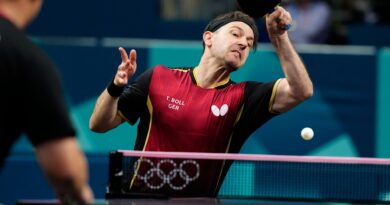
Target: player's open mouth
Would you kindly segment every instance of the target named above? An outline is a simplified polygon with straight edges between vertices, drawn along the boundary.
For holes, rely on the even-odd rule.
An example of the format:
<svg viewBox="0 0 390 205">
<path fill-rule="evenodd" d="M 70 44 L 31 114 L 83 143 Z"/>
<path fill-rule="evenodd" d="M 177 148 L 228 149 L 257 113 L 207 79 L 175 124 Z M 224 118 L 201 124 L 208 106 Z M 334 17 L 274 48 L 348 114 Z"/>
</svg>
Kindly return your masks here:
<svg viewBox="0 0 390 205">
<path fill-rule="evenodd" d="M 233 50 L 232 52 L 238 55 L 238 56 L 241 60 L 241 52 L 240 52 L 237 50 Z"/>
</svg>

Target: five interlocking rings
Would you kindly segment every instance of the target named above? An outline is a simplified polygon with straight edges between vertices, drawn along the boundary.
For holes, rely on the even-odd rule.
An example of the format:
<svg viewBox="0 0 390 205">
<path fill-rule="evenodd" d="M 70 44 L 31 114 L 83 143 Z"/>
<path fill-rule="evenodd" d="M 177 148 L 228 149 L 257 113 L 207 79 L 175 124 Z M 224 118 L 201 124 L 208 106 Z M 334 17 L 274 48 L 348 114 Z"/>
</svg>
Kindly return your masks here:
<svg viewBox="0 0 390 205">
<path fill-rule="evenodd" d="M 166 184 L 174 190 L 182 190 L 187 187 L 189 183 L 195 180 L 199 177 L 200 173 L 200 166 L 196 161 L 192 160 L 185 160 L 180 163 L 178 169 L 175 161 L 169 159 L 165 159 L 158 162 L 155 167 L 154 164 L 150 159 L 145 159 L 139 158 L 134 165 L 134 172 L 137 178 L 144 181 L 147 186 L 151 189 L 156 190 L 160 189 Z M 137 171 L 141 162 L 146 162 L 151 168 L 147 170 L 144 175 L 139 175 L 138 171 Z M 195 176 L 189 176 L 189 173 L 185 170 L 184 166 L 193 166 L 196 170 Z M 185 182 L 180 186 L 172 184 L 172 180 L 176 178 L 178 176 Z M 160 167 L 164 164 L 168 164 L 173 167 L 169 173 L 165 173 Z M 159 184 L 155 185 L 149 182 L 151 178 L 155 177 L 156 175 L 161 181 Z"/>
</svg>

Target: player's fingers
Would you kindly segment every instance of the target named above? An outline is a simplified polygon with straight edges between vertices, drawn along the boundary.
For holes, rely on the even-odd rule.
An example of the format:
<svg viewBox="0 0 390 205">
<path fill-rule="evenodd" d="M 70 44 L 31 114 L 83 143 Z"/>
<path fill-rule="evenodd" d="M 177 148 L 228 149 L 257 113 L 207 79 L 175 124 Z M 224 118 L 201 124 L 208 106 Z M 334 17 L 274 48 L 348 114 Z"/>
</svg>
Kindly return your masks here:
<svg viewBox="0 0 390 205">
<path fill-rule="evenodd" d="M 292 19 L 291 15 L 289 11 L 286 11 L 285 18 L 290 21 L 292 21 Z"/>
<path fill-rule="evenodd" d="M 134 64 L 136 61 L 137 54 L 135 49 L 132 49 L 129 54 L 130 58 L 130 64 Z"/>
<path fill-rule="evenodd" d="M 128 60 L 128 56 L 125 49 L 121 47 L 119 47 L 119 51 L 121 55 L 122 63 L 124 63 Z"/>
<path fill-rule="evenodd" d="M 278 25 L 278 27 L 282 29 L 283 30 L 289 30 L 289 29 L 292 25 L 292 19 L 290 13 L 288 11 L 284 11 L 283 14 L 279 20 Z"/>
<path fill-rule="evenodd" d="M 284 9 L 283 9 L 279 6 L 278 5 L 275 9 L 275 11 L 268 15 L 267 18 L 268 19 L 272 21 L 275 21 L 281 16 Z"/>
<path fill-rule="evenodd" d="M 126 68 L 130 67 L 131 63 L 130 59 L 127 59 L 125 66 L 126 64 Z"/>
<path fill-rule="evenodd" d="M 119 72 L 118 75 L 119 78 L 125 79 L 127 77 L 127 73 L 125 72 Z"/>
<path fill-rule="evenodd" d="M 114 80 L 114 83 L 119 86 L 123 86 L 127 84 L 128 79 L 128 75 L 126 71 L 122 70 L 123 71 L 118 71 Z"/>
<path fill-rule="evenodd" d="M 133 76 L 133 75 L 136 71 L 137 67 L 137 64 L 135 60 L 134 62 L 133 62 L 130 64 L 129 65 L 127 70 L 126 70 L 129 77 L 129 78 Z"/>
<path fill-rule="evenodd" d="M 289 12 L 285 10 L 280 17 L 280 19 L 279 17 L 281 23 L 285 23 L 286 24 L 291 23 L 292 19 L 291 20 L 291 16 Z"/>
<path fill-rule="evenodd" d="M 279 11 L 280 12 L 278 16 L 274 17 L 277 18 L 274 20 L 278 23 L 283 23 L 287 22 L 287 21 L 289 17 L 289 12 L 287 11 L 283 8 L 279 6 L 277 8 Z"/>
</svg>

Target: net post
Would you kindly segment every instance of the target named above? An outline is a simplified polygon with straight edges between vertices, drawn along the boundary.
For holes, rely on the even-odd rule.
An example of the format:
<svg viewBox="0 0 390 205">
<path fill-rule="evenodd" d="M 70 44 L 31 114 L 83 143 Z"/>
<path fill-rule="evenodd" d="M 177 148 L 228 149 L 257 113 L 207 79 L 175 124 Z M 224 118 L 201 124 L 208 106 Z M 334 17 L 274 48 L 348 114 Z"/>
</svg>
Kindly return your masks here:
<svg viewBox="0 0 390 205">
<path fill-rule="evenodd" d="M 123 167 L 123 153 L 122 153 L 118 151 L 111 151 L 109 155 L 109 178 L 107 190 L 107 194 L 106 195 L 121 193 L 122 185 L 122 181 L 124 172 Z"/>
</svg>

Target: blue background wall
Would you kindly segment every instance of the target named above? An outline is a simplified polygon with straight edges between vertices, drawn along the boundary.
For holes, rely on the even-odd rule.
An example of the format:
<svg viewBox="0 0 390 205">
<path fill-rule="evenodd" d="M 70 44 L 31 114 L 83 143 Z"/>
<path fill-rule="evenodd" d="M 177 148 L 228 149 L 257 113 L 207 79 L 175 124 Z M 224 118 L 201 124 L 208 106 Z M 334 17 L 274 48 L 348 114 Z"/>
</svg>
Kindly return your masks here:
<svg viewBox="0 0 390 205">
<path fill-rule="evenodd" d="M 143 71 L 157 64 L 163 64 L 169 66 L 196 66 L 202 51 L 200 39 L 205 22 L 163 22 L 158 16 L 159 4 L 158 0 L 137 2 L 129 1 L 70 1 L 46 1 L 41 14 L 28 30 L 29 35 L 35 36 L 34 40 L 55 60 L 62 74 L 67 98 L 80 143 L 88 158 L 90 165 L 90 182 L 97 198 L 103 198 L 107 179 L 108 152 L 117 149 L 132 149 L 136 132 L 135 128 L 125 123 L 116 129 L 104 134 L 93 133 L 88 128 L 88 121 L 97 97 L 113 76 L 120 61 L 118 46 L 138 49 L 138 75 Z M 387 45 L 386 40 L 380 41 L 380 36 L 377 32 L 374 46 L 359 47 L 329 46 L 298 46 L 298 50 L 306 64 L 315 86 L 315 94 L 312 98 L 291 111 L 272 120 L 251 136 L 242 149 L 243 153 L 332 156 L 390 157 L 390 129 L 388 125 L 390 96 L 388 90 L 389 84 L 390 50 L 377 45 Z M 53 198 L 53 194 L 35 161 L 32 148 L 25 138 L 21 138 L 14 148 L 12 153 L 0 175 L 0 203 L 13 204 L 18 198 Z M 235 81 L 250 80 L 269 81 L 283 76 L 277 57 L 267 44 L 261 44 L 257 52 L 252 54 L 244 67 L 232 76 Z M 301 129 L 308 126 L 314 128 L 315 136 L 312 141 L 305 141 L 300 138 Z M 196 41 L 158 41 L 151 38 L 194 40 Z M 360 40 L 362 36 L 357 36 L 353 39 L 358 44 L 372 44 Z M 261 43 L 268 40 L 262 35 Z"/>
</svg>

